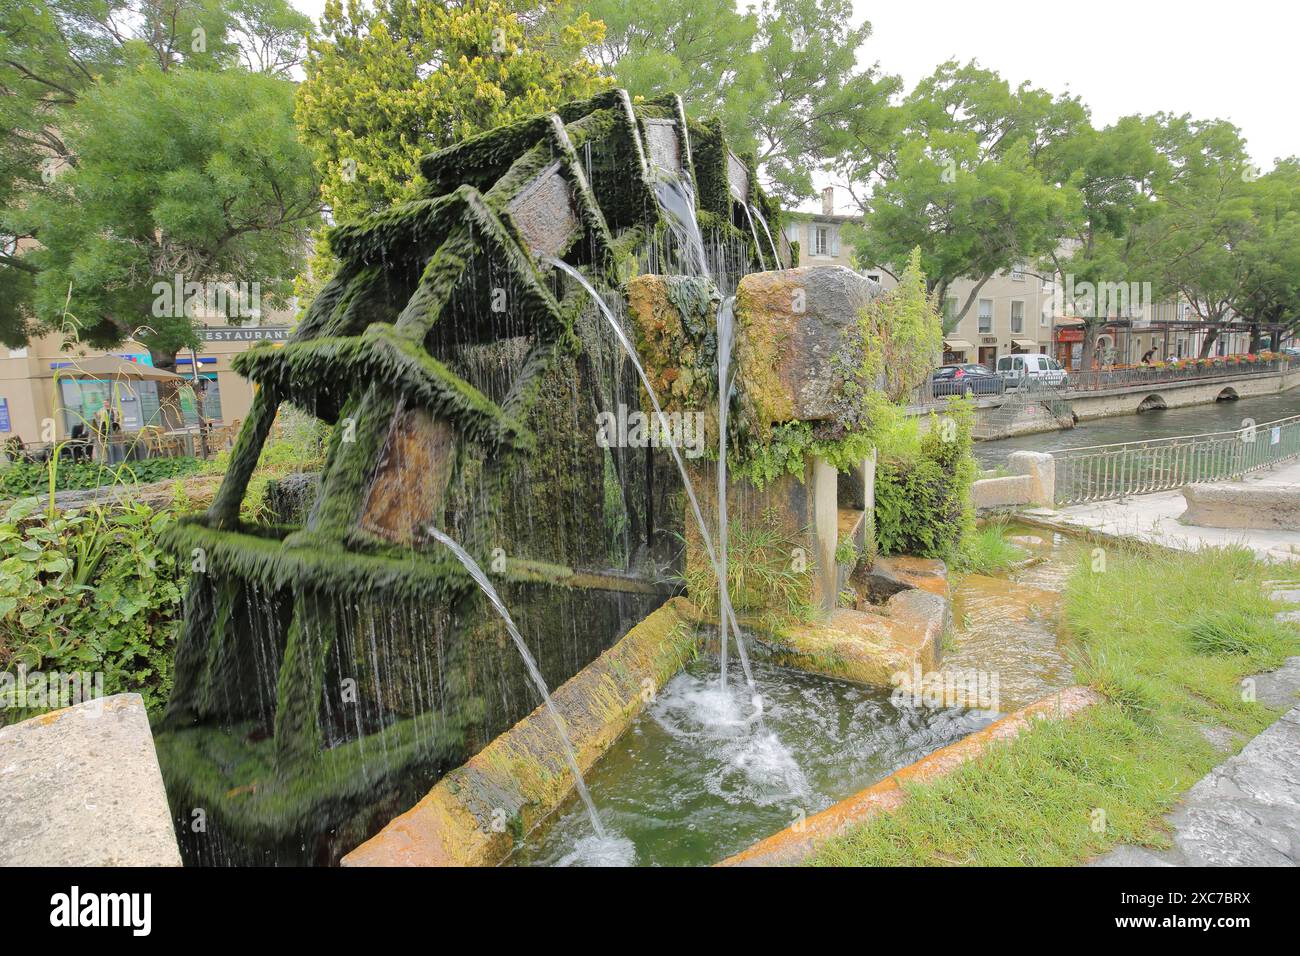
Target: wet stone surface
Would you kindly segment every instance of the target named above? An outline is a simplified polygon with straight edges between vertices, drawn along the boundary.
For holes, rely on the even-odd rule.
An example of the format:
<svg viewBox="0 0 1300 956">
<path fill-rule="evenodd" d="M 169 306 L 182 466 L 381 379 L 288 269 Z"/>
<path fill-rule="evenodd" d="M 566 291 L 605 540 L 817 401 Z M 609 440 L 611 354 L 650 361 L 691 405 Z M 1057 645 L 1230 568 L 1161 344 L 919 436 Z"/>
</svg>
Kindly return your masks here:
<svg viewBox="0 0 1300 956">
<path fill-rule="evenodd" d="M 1173 847 L 1159 852 L 1122 845 L 1092 862 L 1097 866 L 1294 866 L 1300 863 L 1300 706 L 1293 706 L 1285 715 L 1248 743 L 1239 753 L 1220 764 L 1190 789 L 1176 810 L 1165 818 L 1173 830 Z M 1292 657 L 1277 671 L 1256 677 L 1257 700 L 1273 705 L 1300 700 L 1300 657 Z"/>
</svg>

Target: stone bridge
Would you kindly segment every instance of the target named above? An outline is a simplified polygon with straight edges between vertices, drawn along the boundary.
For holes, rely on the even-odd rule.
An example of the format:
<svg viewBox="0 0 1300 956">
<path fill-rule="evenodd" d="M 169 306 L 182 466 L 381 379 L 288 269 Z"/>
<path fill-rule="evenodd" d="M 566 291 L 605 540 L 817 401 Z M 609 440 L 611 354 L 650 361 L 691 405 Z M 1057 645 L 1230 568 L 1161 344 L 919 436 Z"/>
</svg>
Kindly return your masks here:
<svg viewBox="0 0 1300 956">
<path fill-rule="evenodd" d="M 1300 384 L 1300 371 L 1290 369 L 1271 373 L 1254 372 L 1136 384 L 1085 392 L 1067 390 L 1064 394 L 1069 399 L 1078 418 L 1083 420 L 1135 413 L 1149 410 L 1180 407 L 1283 392 Z"/>
<path fill-rule="evenodd" d="M 1078 421 L 1140 413 L 1151 410 L 1174 408 L 1284 392 L 1300 385 L 1300 367 L 1274 372 L 1252 372 L 1138 383 L 1085 391 L 1063 389 L 1056 393 L 1069 404 Z M 1009 414 L 1016 395 L 1014 391 L 1005 395 L 976 397 L 976 436 L 984 440 L 1056 430 L 1066 426 L 1041 403 L 1029 402 Z M 908 414 L 926 417 L 937 408 L 935 404 L 910 406 Z"/>
</svg>

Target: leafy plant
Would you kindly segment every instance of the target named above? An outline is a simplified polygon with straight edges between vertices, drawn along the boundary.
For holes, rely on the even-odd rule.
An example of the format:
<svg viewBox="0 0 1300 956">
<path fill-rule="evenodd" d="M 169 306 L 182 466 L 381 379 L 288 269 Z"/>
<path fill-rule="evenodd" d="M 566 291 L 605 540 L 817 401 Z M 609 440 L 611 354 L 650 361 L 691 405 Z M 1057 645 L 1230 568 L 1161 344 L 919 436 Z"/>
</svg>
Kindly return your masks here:
<svg viewBox="0 0 1300 956">
<path fill-rule="evenodd" d="M 96 508 L 49 515 L 39 511 L 40 499 L 28 499 L 11 506 L 0 522 L 0 669 L 69 673 L 76 671 L 102 674 L 105 693 L 139 692 L 150 709 L 162 705 L 169 691 L 177 620 L 181 609 L 182 591 L 174 558 L 159 547 L 156 535 L 173 520 L 172 513 L 134 504 L 111 511 Z M 23 718 L 31 713 L 11 708 L 0 712 L 0 723 Z"/>
<path fill-rule="evenodd" d="M 969 401 L 953 399 L 945 416 L 932 415 L 929 430 L 920 440 L 915 454 L 899 454 L 895 448 L 882 455 L 877 465 L 875 518 L 877 543 L 882 554 L 910 554 L 954 560 L 964 537 L 974 529 L 974 515 L 970 500 L 970 487 L 978 470 L 971 455 L 973 410 Z"/>
<path fill-rule="evenodd" d="M 194 457 L 175 457 L 129 461 L 112 466 L 99 462 L 16 462 L 0 474 L 0 498 L 22 497 L 47 493 L 51 488 L 51 477 L 54 491 L 97 488 L 120 483 L 146 483 L 190 474 L 199 470 L 201 462 Z"/>
</svg>

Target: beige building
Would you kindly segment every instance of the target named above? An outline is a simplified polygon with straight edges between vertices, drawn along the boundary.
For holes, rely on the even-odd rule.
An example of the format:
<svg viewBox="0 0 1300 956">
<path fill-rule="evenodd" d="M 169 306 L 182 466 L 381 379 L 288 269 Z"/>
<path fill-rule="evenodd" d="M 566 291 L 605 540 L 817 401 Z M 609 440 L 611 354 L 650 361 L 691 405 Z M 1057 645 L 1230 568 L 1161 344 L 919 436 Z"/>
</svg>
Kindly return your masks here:
<svg viewBox="0 0 1300 956">
<path fill-rule="evenodd" d="M 953 328 L 953 318 L 971 296 L 975 282 L 961 278 L 951 285 L 941 306 L 945 316 L 945 326 L 953 329 L 945 338 L 943 362 L 980 362 L 992 368 L 1001 355 L 1053 350 L 1052 281 L 1029 271 L 1028 266 L 992 277 L 979 288 L 965 316 Z M 858 216 L 835 213 L 834 187 L 823 189 L 821 213 L 785 212 L 783 216 L 787 238 L 800 244 L 800 265 L 843 264 L 891 289 L 897 282 L 883 267 L 858 265 L 843 234 L 845 224 L 860 221 Z"/>
<path fill-rule="evenodd" d="M 28 445 L 67 438 L 75 424 L 89 422 L 106 397 L 112 402 L 125 432 L 160 423 L 158 383 L 121 377 L 93 378 L 71 377 L 86 360 L 109 355 L 131 362 L 152 364 L 148 350 L 130 341 L 109 351 L 80 348 L 62 350 L 62 337 L 54 333 L 34 340 L 24 349 L 7 349 L 0 345 L 0 443 L 15 436 Z M 197 357 L 198 377 L 204 381 L 203 396 L 204 417 L 228 425 L 244 419 L 251 404 L 252 386 L 231 368 L 232 357 L 260 341 L 285 341 L 292 330 L 288 323 L 237 326 L 221 324 L 202 325 L 198 330 L 203 345 L 196 355 L 184 352 L 177 358 L 177 373 L 192 380 Z M 181 395 L 181 408 L 187 423 L 197 423 L 197 409 L 188 388 Z"/>
</svg>

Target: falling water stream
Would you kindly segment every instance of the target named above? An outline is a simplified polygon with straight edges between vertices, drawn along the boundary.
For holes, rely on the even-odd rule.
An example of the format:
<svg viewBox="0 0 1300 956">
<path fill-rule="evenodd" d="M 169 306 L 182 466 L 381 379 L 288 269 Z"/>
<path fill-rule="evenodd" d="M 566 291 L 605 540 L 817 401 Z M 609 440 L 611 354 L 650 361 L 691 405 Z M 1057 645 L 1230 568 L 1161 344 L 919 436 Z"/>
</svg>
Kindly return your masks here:
<svg viewBox="0 0 1300 956">
<path fill-rule="evenodd" d="M 753 238 L 761 270 L 766 271 L 766 265 L 762 251 L 762 245 L 757 230 L 751 208 L 748 204 L 742 204 L 750 227 L 750 231 Z"/>
<path fill-rule="evenodd" d="M 753 216 L 757 218 L 762 227 L 766 235 L 776 264 L 775 268 L 781 268 L 781 261 L 778 251 L 768 224 L 761 211 L 756 207 L 748 207 L 751 211 Z"/>
<path fill-rule="evenodd" d="M 725 636 L 720 643 L 720 686 L 725 690 L 727 683 L 727 645 L 725 638 L 727 623 L 733 614 L 729 600 L 728 573 L 727 444 L 729 402 L 731 386 L 730 366 L 734 342 L 734 297 L 727 297 L 722 304 L 717 319 L 718 422 L 717 505 L 718 511 L 720 632 Z M 743 656 L 744 650 L 737 635 L 738 652 Z M 752 679 L 746 662 L 746 676 L 752 687 Z"/>
<path fill-rule="evenodd" d="M 500 597 L 478 564 L 459 544 L 436 527 L 428 526 L 428 533 L 451 551 L 469 573 L 501 617 L 526 666 L 530 677 L 543 701 L 563 746 L 564 756 L 573 775 L 575 788 L 584 804 L 595 833 L 595 840 L 584 849 L 587 856 L 609 864 L 633 851 L 630 841 L 607 834 L 588 791 L 563 719 L 554 704 L 545 681 L 528 647 Z"/>
<path fill-rule="evenodd" d="M 686 267 L 691 275 L 709 277 L 710 273 L 704 253 L 704 243 L 695 213 L 695 198 L 690 185 L 684 180 L 675 176 L 662 176 L 656 180 L 654 186 L 656 197 L 662 210 L 667 216 L 669 225 L 682 241 L 680 245 L 685 251 Z"/>
<path fill-rule="evenodd" d="M 718 577 L 725 625 L 729 621 L 748 686 L 753 690 L 754 684 L 748 658 L 727 592 L 725 571 L 704 518 L 692 483 L 676 443 L 668 440 L 667 445 L 680 473 L 689 502 L 711 565 Z M 562 260 L 547 258 L 546 262 L 575 279 L 585 290 L 605 317 L 634 366 L 652 404 L 664 435 L 672 435 L 665 415 L 637 353 L 618 321 L 600 295 L 581 272 Z M 721 633 L 722 654 L 726 654 L 728 628 L 724 626 Z M 760 706 L 755 696 L 756 710 Z"/>
</svg>

